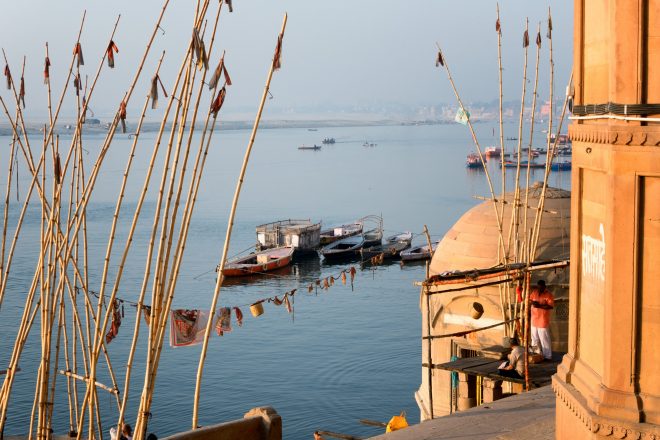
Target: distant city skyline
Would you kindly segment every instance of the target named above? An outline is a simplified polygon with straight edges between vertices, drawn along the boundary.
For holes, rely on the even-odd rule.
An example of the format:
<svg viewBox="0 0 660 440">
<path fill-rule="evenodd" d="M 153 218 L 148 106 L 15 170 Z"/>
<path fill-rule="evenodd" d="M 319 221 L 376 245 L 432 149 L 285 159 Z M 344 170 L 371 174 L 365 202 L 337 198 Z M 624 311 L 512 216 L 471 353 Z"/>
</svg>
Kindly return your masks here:
<svg viewBox="0 0 660 440">
<path fill-rule="evenodd" d="M 363 1 L 358 3 L 341 0 L 330 3 L 289 0 L 274 2 L 266 0 L 233 1 L 233 14 L 223 7 L 215 49 L 210 62 L 212 70 L 216 65 L 222 50 L 226 50 L 227 65 L 234 84 L 229 89 L 223 113 L 226 118 L 253 117 L 263 86 L 284 11 L 288 12 L 289 19 L 284 40 L 282 69 L 274 76 L 271 91 L 274 97 L 266 107 L 265 118 L 292 116 L 303 117 L 310 107 L 320 114 L 339 114 L 358 108 L 367 108 L 382 112 L 396 107 L 411 109 L 456 104 L 444 70 L 435 67 L 436 41 L 442 45 L 443 53 L 465 103 L 494 101 L 498 97 L 496 17 L 496 1 L 477 0 L 452 5 L 425 0 L 416 3 Z M 11 3 L 4 6 L 0 21 L 0 45 L 6 50 L 15 82 L 19 79 L 23 55 L 27 55 L 26 72 L 26 118 L 35 120 L 46 116 L 46 92 L 43 82 L 44 42 L 49 42 L 54 100 L 59 96 L 83 12 L 87 7 L 87 17 L 81 40 L 86 63 L 81 70 L 82 77 L 94 75 L 118 14 L 122 16 L 114 40 L 119 48 L 115 70 L 105 67 L 90 106 L 100 118 L 108 118 L 113 114 L 132 78 L 161 7 L 161 2 L 130 2 L 126 0 L 91 4 L 82 0 L 68 1 L 67 7 L 44 0 L 36 0 L 29 3 Z M 539 2 L 512 0 L 500 2 L 503 35 L 504 100 L 520 101 L 522 78 L 522 37 L 526 16 L 530 23 L 530 38 L 526 100 L 531 102 L 536 47 L 534 43 L 537 26 L 541 25 L 542 47 L 538 100 L 548 100 L 548 67 L 547 8 L 552 6 L 555 65 L 555 96 L 562 96 L 569 77 L 572 59 L 572 5 L 561 1 Z M 194 2 L 171 2 L 144 69 L 137 93 L 129 106 L 128 119 L 137 112 L 160 54 L 167 50 L 161 76 L 166 88 L 170 88 L 190 33 Z M 74 94 L 70 92 L 62 111 L 62 118 L 75 116 Z M 208 15 L 210 25 L 217 10 L 217 2 L 212 2 Z M 14 99 L 3 86 L 0 95 L 11 103 Z M 160 110 L 150 113 L 149 118 L 160 118 Z"/>
</svg>

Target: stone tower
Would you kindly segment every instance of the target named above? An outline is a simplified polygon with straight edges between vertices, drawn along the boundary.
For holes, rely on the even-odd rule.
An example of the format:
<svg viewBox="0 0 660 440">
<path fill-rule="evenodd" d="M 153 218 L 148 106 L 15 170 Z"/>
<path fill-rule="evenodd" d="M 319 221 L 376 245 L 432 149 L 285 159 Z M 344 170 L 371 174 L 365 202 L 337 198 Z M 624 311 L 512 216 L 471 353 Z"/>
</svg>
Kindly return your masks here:
<svg viewBox="0 0 660 440">
<path fill-rule="evenodd" d="M 556 418 L 557 438 L 601 438 L 605 436 L 639 439 L 660 438 L 660 248 L 660 0 L 575 0 L 574 65 L 574 119 L 568 130 L 573 143 L 571 226 L 570 318 L 568 352 L 553 379 L 553 386 L 557 397 Z"/>
</svg>

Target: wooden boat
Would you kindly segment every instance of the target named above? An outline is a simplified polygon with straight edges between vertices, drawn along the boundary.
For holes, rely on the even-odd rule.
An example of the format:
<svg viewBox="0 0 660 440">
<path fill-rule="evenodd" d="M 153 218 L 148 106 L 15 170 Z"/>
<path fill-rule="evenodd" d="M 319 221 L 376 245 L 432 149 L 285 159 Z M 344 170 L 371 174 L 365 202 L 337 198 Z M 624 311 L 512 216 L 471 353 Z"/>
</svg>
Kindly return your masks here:
<svg viewBox="0 0 660 440">
<path fill-rule="evenodd" d="M 423 260 L 432 258 L 430 253 L 428 244 L 425 245 L 412 247 L 412 248 L 405 250 L 400 253 L 400 257 L 402 261 L 416 261 Z M 432 249 L 434 252 L 438 244 L 437 242 L 432 243 Z"/>
<path fill-rule="evenodd" d="M 550 166 L 550 169 L 556 171 L 564 171 L 571 170 L 571 161 L 557 162 L 553 161 Z M 544 169 L 545 167 L 545 163 L 529 162 L 525 161 L 521 161 L 520 164 L 521 168 L 525 168 L 529 167 L 535 169 L 539 168 Z M 518 165 L 513 161 L 505 161 L 503 165 L 508 168 L 514 168 Z"/>
<path fill-rule="evenodd" d="M 314 145 L 310 147 L 303 145 L 297 148 L 300 150 L 319 150 L 323 147 L 315 144 Z"/>
<path fill-rule="evenodd" d="M 567 161 L 563 162 L 552 162 L 551 165 L 551 170 L 556 171 L 567 171 L 571 170 L 571 165 L 572 165 L 570 161 Z"/>
<path fill-rule="evenodd" d="M 404 231 L 404 232 L 387 237 L 385 240 L 386 243 L 406 242 L 410 243 L 412 240 L 412 232 L 408 231 Z"/>
<path fill-rule="evenodd" d="M 502 152 L 502 151 L 501 147 L 495 146 L 490 146 L 485 149 L 485 155 L 488 157 L 500 157 Z"/>
<path fill-rule="evenodd" d="M 364 261 L 376 256 L 383 255 L 383 259 L 394 259 L 400 256 L 401 252 L 409 248 L 411 244 L 411 240 L 391 241 L 387 241 L 382 244 L 370 247 L 364 248 L 360 250 L 361 259 Z"/>
<path fill-rule="evenodd" d="M 223 271 L 223 276 L 228 277 L 251 275 L 271 271 L 287 266 L 291 263 L 294 250 L 293 246 L 286 246 L 253 253 L 246 256 L 237 258 L 227 262 Z"/>
<path fill-rule="evenodd" d="M 257 251 L 284 246 L 293 246 L 295 254 L 314 252 L 320 246 L 320 238 L 321 222 L 314 223 L 309 219 L 287 219 L 256 226 L 257 242 Z"/>
<path fill-rule="evenodd" d="M 326 260 L 338 260 L 355 258 L 361 249 L 367 248 L 381 244 L 383 236 L 382 218 L 378 216 L 367 216 L 359 220 L 363 223 L 375 223 L 377 227 L 363 232 L 359 235 L 355 235 L 335 241 L 320 249 L 319 252 Z"/>
<path fill-rule="evenodd" d="M 479 157 L 476 153 L 472 153 L 467 156 L 466 165 L 467 168 L 480 168 L 483 166 Z"/>
<path fill-rule="evenodd" d="M 348 237 L 356 235 L 361 234 L 363 230 L 363 223 L 357 220 L 356 222 L 345 224 L 327 229 L 320 232 L 320 246 L 326 245 L 338 240 Z"/>
<path fill-rule="evenodd" d="M 545 163 L 539 162 L 535 162 L 521 161 L 520 163 L 520 167 L 523 168 L 527 168 L 529 165 L 529 168 L 545 168 Z M 518 166 L 516 161 L 505 161 L 499 165 L 501 166 L 499 167 L 503 166 L 507 168 L 514 168 Z"/>
<path fill-rule="evenodd" d="M 327 260 L 346 260 L 354 258 L 358 255 L 356 252 L 363 248 L 365 241 L 365 237 L 361 234 L 351 236 L 337 240 L 323 247 L 319 250 L 319 254 Z"/>
</svg>

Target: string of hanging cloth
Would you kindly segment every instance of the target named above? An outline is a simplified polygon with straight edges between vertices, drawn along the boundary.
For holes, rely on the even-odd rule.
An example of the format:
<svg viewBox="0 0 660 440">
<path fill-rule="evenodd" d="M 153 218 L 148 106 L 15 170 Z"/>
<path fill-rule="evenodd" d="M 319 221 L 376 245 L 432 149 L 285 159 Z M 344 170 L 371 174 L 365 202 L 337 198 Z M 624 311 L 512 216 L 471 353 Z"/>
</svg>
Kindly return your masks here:
<svg viewBox="0 0 660 440">
<path fill-rule="evenodd" d="M 284 305 L 288 313 L 293 313 L 294 295 L 300 290 L 296 288 L 282 294 L 264 298 L 248 304 L 219 308 L 212 314 L 210 310 L 194 309 L 173 309 L 170 313 L 170 346 L 177 347 L 196 345 L 202 342 L 207 324 L 212 315 L 217 335 L 222 336 L 226 333 L 232 331 L 232 314 L 239 328 L 243 322 L 243 314 L 241 308 L 249 306 L 251 314 L 256 318 L 264 313 L 263 303 L 271 303 L 277 306 Z M 150 326 L 151 306 L 116 297 L 115 301 L 110 306 L 112 310 L 112 321 L 105 337 L 106 344 L 110 343 L 118 334 L 121 322 L 124 317 L 124 304 L 141 309 L 146 324 Z M 311 282 L 306 288 L 307 292 L 311 293 L 320 289 L 326 291 L 339 280 L 345 286 L 350 279 L 351 290 L 354 290 L 354 280 L 357 273 L 356 268 L 352 266 L 339 272 L 336 276 L 332 275 Z M 86 292 L 98 298 L 100 293 L 90 290 Z M 79 287 L 75 287 L 76 291 L 84 291 Z"/>
</svg>

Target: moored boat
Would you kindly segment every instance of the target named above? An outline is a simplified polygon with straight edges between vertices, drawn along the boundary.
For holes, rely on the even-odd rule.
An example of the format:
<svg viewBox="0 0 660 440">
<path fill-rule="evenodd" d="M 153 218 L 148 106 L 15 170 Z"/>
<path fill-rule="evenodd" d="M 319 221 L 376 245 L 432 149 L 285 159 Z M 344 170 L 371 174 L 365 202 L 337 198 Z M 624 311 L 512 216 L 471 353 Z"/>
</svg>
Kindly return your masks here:
<svg viewBox="0 0 660 440">
<path fill-rule="evenodd" d="M 246 256 L 237 258 L 227 262 L 222 272 L 223 276 L 228 277 L 251 275 L 270 271 L 284 267 L 291 263 L 294 250 L 293 246 L 287 246 L 283 247 L 275 248 L 259 252 L 254 252 Z"/>
<path fill-rule="evenodd" d="M 363 231 L 363 223 L 360 221 L 355 221 L 354 223 L 349 223 L 323 230 L 320 233 L 320 245 L 326 245 L 341 239 L 359 234 Z"/>
<path fill-rule="evenodd" d="M 469 168 L 481 168 L 482 166 L 481 160 L 480 160 L 479 156 L 475 153 L 471 153 L 467 156 L 466 163 L 466 167 Z"/>
<path fill-rule="evenodd" d="M 383 259 L 394 259 L 398 257 L 402 251 L 410 247 L 412 239 L 412 233 L 408 233 L 409 235 L 405 234 L 401 234 L 387 238 L 383 244 L 367 247 L 360 250 L 361 259 L 366 260 L 373 257 L 383 255 Z"/>
<path fill-rule="evenodd" d="M 319 249 L 319 254 L 327 260 L 331 260 L 335 261 L 340 260 L 347 260 L 356 258 L 357 254 L 356 252 L 363 248 L 365 241 L 365 237 L 361 234 L 351 236 L 337 240 Z"/>
<path fill-rule="evenodd" d="M 383 236 L 382 218 L 379 216 L 371 215 L 360 219 L 360 224 L 375 224 L 374 228 L 362 232 L 361 234 L 348 237 L 335 241 L 321 248 L 318 252 L 327 260 L 338 260 L 351 259 L 356 257 L 361 249 L 367 248 L 381 244 Z"/>
<path fill-rule="evenodd" d="M 402 261 L 417 261 L 421 260 L 430 259 L 432 253 L 429 249 L 428 243 L 425 245 L 412 247 L 412 248 L 405 250 L 400 253 L 400 257 Z M 435 251 L 438 243 L 432 243 L 432 250 Z"/>
<path fill-rule="evenodd" d="M 410 243 L 412 240 L 412 232 L 408 231 L 405 231 L 398 234 L 392 235 L 388 237 L 385 238 L 385 242 L 388 243 L 402 242 L 406 242 Z"/>
<path fill-rule="evenodd" d="M 314 252 L 320 244 L 320 240 L 321 222 L 314 223 L 309 219 L 286 219 L 256 226 L 257 242 L 258 251 L 276 247 L 287 246 L 292 246 L 296 255 L 304 253 Z"/>
<path fill-rule="evenodd" d="M 541 162 L 536 162 L 520 161 L 520 167 L 522 168 L 526 168 L 528 167 L 533 169 L 536 168 L 545 168 L 545 163 Z M 505 161 L 499 164 L 501 165 L 499 166 L 503 166 L 507 168 L 514 168 L 518 166 L 518 163 L 515 161 Z"/>
<path fill-rule="evenodd" d="M 572 165 L 570 161 L 564 161 L 560 162 L 552 162 L 551 165 L 551 170 L 558 171 L 567 171 L 571 170 L 571 165 Z"/>
<path fill-rule="evenodd" d="M 501 147 L 495 146 L 490 146 L 485 149 L 485 155 L 490 158 L 491 157 L 500 157 L 502 152 L 502 151 Z"/>
</svg>

